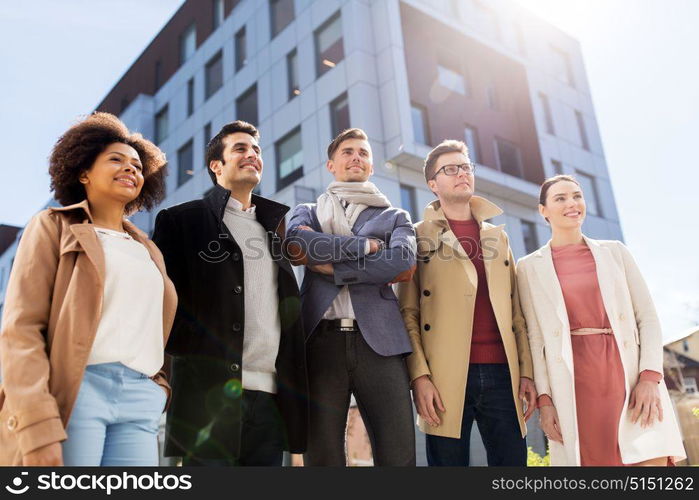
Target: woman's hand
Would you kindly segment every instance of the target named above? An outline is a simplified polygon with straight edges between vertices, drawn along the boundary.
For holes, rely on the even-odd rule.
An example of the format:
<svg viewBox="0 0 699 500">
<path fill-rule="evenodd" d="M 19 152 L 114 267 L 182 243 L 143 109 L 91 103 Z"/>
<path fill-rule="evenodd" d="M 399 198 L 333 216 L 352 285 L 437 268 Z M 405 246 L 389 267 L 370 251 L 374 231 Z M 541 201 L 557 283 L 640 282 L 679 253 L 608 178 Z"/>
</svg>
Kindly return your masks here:
<svg viewBox="0 0 699 500">
<path fill-rule="evenodd" d="M 556 441 L 563 445 L 563 440 L 560 428 L 560 425 L 556 409 L 551 405 L 546 406 L 539 407 L 540 417 L 540 426 L 549 440 Z"/>
<path fill-rule="evenodd" d="M 638 382 L 631 394 L 629 402 L 629 410 L 633 410 L 631 414 L 631 422 L 636 423 L 640 420 L 640 425 L 644 428 L 653 425 L 657 417 L 658 421 L 663 421 L 663 413 L 658 386 L 656 382 L 644 380 Z"/>
<path fill-rule="evenodd" d="M 23 466 L 63 466 L 62 447 L 60 442 L 55 442 L 32 451 L 23 456 Z"/>
</svg>

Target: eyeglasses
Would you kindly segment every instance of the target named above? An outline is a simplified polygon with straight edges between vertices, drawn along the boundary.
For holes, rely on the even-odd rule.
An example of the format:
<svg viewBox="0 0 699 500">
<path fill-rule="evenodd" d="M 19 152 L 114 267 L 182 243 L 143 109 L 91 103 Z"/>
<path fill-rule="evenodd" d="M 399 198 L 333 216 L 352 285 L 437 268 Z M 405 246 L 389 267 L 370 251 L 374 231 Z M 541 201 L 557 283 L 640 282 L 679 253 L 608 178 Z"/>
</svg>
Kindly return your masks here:
<svg viewBox="0 0 699 500">
<path fill-rule="evenodd" d="M 473 175 L 475 171 L 476 165 L 470 161 L 469 163 L 457 164 L 448 164 L 443 166 L 438 170 L 435 173 L 432 177 L 433 180 L 441 171 L 448 176 L 453 176 L 458 175 L 459 170 L 463 170 L 465 174 L 469 175 Z"/>
</svg>

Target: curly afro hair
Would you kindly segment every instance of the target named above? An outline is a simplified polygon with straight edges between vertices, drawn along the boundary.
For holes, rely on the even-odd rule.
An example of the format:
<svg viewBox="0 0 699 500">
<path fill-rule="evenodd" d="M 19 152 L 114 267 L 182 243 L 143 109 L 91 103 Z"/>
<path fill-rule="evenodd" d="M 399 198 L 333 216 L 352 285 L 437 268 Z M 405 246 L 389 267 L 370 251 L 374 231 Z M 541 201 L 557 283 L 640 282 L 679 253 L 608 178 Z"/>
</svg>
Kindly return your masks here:
<svg viewBox="0 0 699 500">
<path fill-rule="evenodd" d="M 150 210 L 162 202 L 165 192 L 165 177 L 167 173 L 165 154 L 154 144 L 138 133 L 131 133 L 123 123 L 114 115 L 102 112 L 95 112 L 71 127 L 60 137 L 54 146 L 49 159 L 49 174 L 51 178 L 51 188 L 55 193 L 56 200 L 64 206 L 81 202 L 87 197 L 83 184 L 79 182 L 80 175 L 91 168 L 97 157 L 112 143 L 124 143 L 134 148 L 138 154 L 143 167 L 144 182 L 140 195 L 126 206 L 126 213 L 130 214 L 142 209 Z"/>
</svg>

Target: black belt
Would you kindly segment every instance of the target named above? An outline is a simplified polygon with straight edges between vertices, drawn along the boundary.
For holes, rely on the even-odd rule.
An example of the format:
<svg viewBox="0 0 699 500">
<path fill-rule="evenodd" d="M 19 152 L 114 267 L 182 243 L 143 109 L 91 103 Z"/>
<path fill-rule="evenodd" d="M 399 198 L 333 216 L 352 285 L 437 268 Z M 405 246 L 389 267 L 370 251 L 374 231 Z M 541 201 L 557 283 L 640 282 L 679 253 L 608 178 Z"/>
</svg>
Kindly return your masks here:
<svg viewBox="0 0 699 500">
<path fill-rule="evenodd" d="M 358 324 L 356 320 L 348 319 L 342 319 L 326 320 L 324 319 L 320 321 L 320 327 L 324 329 L 334 330 L 340 332 L 358 332 L 359 328 Z"/>
</svg>

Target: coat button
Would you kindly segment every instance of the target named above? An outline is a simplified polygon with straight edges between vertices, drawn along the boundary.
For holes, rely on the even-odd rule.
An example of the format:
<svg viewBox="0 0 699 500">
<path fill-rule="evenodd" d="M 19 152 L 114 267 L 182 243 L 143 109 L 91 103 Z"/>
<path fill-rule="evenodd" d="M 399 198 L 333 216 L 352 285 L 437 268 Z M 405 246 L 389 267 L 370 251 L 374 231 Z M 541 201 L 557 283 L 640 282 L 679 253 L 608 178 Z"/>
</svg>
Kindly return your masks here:
<svg viewBox="0 0 699 500">
<path fill-rule="evenodd" d="M 555 330 L 553 334 L 555 336 L 553 337 L 558 337 L 560 334 L 560 330 Z"/>
<path fill-rule="evenodd" d="M 14 431 L 16 429 L 17 425 L 18 424 L 17 419 L 15 416 L 10 416 L 7 422 L 7 426 L 10 431 Z"/>
<path fill-rule="evenodd" d="M 240 323 L 234 323 L 232 326 L 232 330 L 236 332 L 240 331 L 241 330 L 241 326 Z"/>
<path fill-rule="evenodd" d="M 240 294 L 242 292 L 243 288 L 242 286 L 238 285 L 239 286 L 235 286 L 233 291 L 234 291 L 235 294 Z"/>
<path fill-rule="evenodd" d="M 233 262 L 234 261 L 236 261 L 240 260 L 240 254 L 238 252 L 234 252 L 232 255 Z"/>
<path fill-rule="evenodd" d="M 509 260 L 505 260 L 504 262 L 505 266 L 509 266 Z"/>
<path fill-rule="evenodd" d="M 623 342 L 624 348 L 628 348 L 628 341 L 624 340 L 626 341 Z"/>
<path fill-rule="evenodd" d="M 429 331 L 431 328 L 430 324 L 425 324 L 424 326 L 424 330 L 427 331 Z"/>
<path fill-rule="evenodd" d="M 432 293 L 428 290 L 424 290 L 423 293 L 424 296 L 430 296 L 431 294 Z"/>
<path fill-rule="evenodd" d="M 624 321 L 625 319 L 625 315 L 622 313 L 620 313 L 619 318 L 620 321 Z"/>
<path fill-rule="evenodd" d="M 230 370 L 233 372 L 238 372 L 240 369 L 240 365 L 236 363 L 232 363 L 230 366 Z"/>
<path fill-rule="evenodd" d="M 556 359 L 557 362 L 562 362 L 562 357 L 560 356 L 559 355 Z"/>
</svg>

